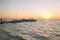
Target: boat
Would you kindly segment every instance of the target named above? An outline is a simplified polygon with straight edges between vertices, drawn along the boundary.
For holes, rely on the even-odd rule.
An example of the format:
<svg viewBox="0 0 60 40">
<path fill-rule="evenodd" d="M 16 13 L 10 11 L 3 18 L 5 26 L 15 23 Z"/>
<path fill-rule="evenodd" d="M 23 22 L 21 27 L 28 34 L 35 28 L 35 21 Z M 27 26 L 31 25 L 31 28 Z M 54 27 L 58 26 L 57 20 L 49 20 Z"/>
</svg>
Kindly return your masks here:
<svg viewBox="0 0 60 40">
<path fill-rule="evenodd" d="M 13 20 L 5 22 L 7 23 L 13 23 L 24 22 L 35 22 L 37 20 L 33 19 L 22 19 L 20 20 Z"/>
<path fill-rule="evenodd" d="M 35 22 L 37 20 L 33 19 L 21 19 L 20 22 Z"/>
</svg>

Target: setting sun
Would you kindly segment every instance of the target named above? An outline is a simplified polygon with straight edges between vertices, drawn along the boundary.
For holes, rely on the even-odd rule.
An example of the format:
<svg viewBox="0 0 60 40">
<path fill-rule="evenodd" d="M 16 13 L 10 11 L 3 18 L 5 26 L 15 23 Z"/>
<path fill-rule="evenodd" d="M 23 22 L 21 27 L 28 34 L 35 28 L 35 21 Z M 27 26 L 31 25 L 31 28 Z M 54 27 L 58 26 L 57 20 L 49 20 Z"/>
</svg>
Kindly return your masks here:
<svg viewBox="0 0 60 40">
<path fill-rule="evenodd" d="M 52 17 L 50 15 L 46 14 L 44 15 L 44 19 L 50 19 Z"/>
<path fill-rule="evenodd" d="M 48 13 L 46 13 L 42 15 L 43 19 L 51 19 L 51 15 Z"/>
</svg>

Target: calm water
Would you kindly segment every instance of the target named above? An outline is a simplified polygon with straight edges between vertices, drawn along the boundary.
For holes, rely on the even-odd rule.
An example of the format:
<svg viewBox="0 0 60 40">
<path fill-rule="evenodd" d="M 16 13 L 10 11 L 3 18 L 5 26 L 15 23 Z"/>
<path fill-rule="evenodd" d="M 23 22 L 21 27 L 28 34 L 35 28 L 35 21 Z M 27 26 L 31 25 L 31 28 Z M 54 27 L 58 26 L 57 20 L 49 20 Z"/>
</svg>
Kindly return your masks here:
<svg viewBox="0 0 60 40">
<path fill-rule="evenodd" d="M 4 37 L 9 39 L 6 40 L 10 39 L 11 40 L 21 40 L 23 39 L 14 38 L 16 39 L 11 38 L 17 35 L 20 37 L 21 37 L 27 40 L 60 40 L 60 20 L 39 20 L 35 22 L 28 22 L 14 23 L 15 24 L 12 23 L 0 24 L 0 36 L 0 40 L 2 37 L 1 36 L 5 36 Z M 4 30 L 4 31 L 3 32 L 3 30 Z M 9 35 L 9 36 L 8 37 L 8 35 Z M 3 38 L 3 39 L 4 39 L 5 38 Z"/>
</svg>

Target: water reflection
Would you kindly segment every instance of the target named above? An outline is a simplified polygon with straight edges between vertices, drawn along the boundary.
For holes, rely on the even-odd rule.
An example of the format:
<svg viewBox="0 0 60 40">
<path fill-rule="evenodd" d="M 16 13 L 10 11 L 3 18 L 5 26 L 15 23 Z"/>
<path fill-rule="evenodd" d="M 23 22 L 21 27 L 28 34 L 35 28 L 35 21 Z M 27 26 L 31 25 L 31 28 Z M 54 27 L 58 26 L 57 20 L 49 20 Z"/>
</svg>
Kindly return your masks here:
<svg viewBox="0 0 60 40">
<path fill-rule="evenodd" d="M 0 26 L 0 40 L 1 38 L 4 38 L 4 39 L 1 40 L 4 40 L 5 38 L 8 38 L 6 40 L 10 39 L 10 40 L 60 40 L 60 25 L 59 25 L 60 24 L 60 21 L 57 21 L 57 20 L 49 20 L 49 21 L 46 21 L 46 20 L 41 20 L 36 22 L 22 22 L 22 23 L 16 23 L 17 24 L 7 23 L 7 24 L 3 24 Z M 1 30 L 1 29 L 3 29 Z M 4 30 L 2 31 L 2 30 Z M 2 36 L 2 37 L 1 37 Z M 21 39 L 22 38 L 22 39 Z"/>
</svg>

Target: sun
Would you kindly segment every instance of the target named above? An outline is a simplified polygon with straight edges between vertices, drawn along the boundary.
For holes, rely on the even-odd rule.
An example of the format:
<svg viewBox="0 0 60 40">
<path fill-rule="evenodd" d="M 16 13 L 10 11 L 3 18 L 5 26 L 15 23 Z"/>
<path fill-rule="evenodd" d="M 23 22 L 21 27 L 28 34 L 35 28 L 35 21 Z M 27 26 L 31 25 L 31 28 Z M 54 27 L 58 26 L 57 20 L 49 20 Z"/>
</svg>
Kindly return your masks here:
<svg viewBox="0 0 60 40">
<path fill-rule="evenodd" d="M 46 14 L 42 15 L 44 19 L 51 19 L 51 15 L 49 14 Z"/>
<path fill-rule="evenodd" d="M 50 15 L 47 15 L 47 14 L 43 17 L 46 19 L 50 19 Z"/>
</svg>

